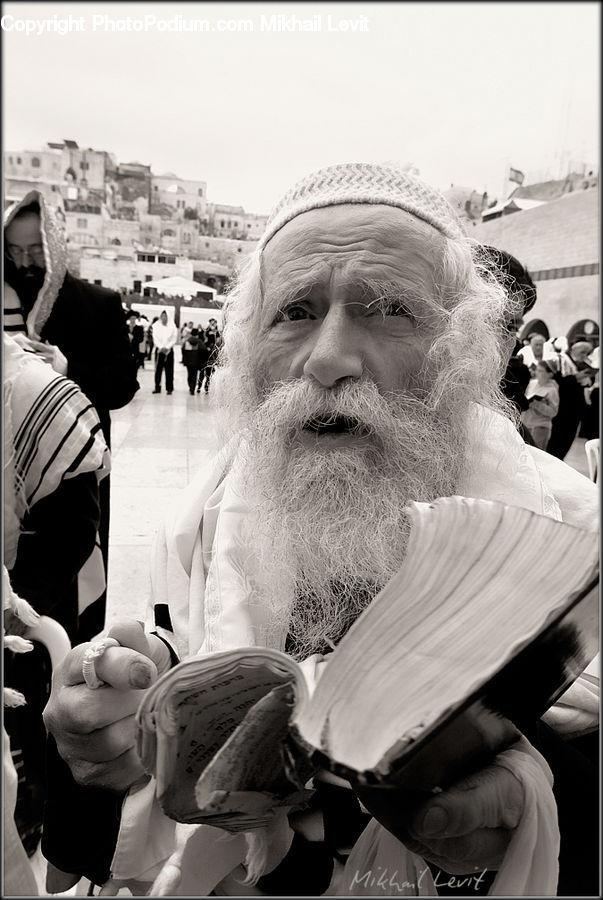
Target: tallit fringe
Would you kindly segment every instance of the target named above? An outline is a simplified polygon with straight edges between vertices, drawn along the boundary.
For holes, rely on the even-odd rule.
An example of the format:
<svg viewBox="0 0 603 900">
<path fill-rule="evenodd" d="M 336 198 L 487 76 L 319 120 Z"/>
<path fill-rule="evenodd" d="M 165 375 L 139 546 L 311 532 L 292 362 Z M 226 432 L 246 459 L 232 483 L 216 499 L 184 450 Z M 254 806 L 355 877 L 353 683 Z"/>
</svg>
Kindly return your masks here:
<svg viewBox="0 0 603 900">
<path fill-rule="evenodd" d="M 4 609 L 9 609 L 25 624 L 31 627 L 38 623 L 40 616 L 27 601 L 19 597 L 14 591 L 11 584 L 7 569 L 3 566 Z"/>
<path fill-rule="evenodd" d="M 26 653 L 32 651 L 34 646 L 31 641 L 17 635 L 4 635 L 4 647 L 16 653 Z"/>
<path fill-rule="evenodd" d="M 29 603 L 21 598 L 13 591 L 7 569 L 3 566 L 4 609 L 10 609 L 21 621 L 30 626 L 35 625 L 41 616 L 31 607 Z M 20 653 L 30 652 L 33 648 L 33 642 L 16 635 L 6 635 L 3 628 L 4 640 L 4 645 L 13 652 Z M 3 705 L 12 708 L 20 707 L 26 705 L 26 700 L 23 694 L 16 690 L 8 687 L 3 687 Z"/>
<path fill-rule="evenodd" d="M 269 847 L 268 829 L 264 828 L 245 833 L 247 849 L 244 865 L 247 873 L 245 878 L 240 881 L 241 884 L 251 886 L 255 885 L 260 878 L 265 872 L 268 857 Z"/>
<path fill-rule="evenodd" d="M 162 868 L 153 884 L 151 896 L 165 896 L 167 897 L 174 896 L 177 888 L 180 883 L 182 875 L 181 869 L 177 862 L 172 858 L 177 855 L 175 853 Z M 182 854 L 177 854 L 179 860 Z"/>
<path fill-rule="evenodd" d="M 14 708 L 26 705 L 26 700 L 23 694 L 11 688 L 5 687 L 3 689 L 3 705 L 6 707 Z"/>
</svg>

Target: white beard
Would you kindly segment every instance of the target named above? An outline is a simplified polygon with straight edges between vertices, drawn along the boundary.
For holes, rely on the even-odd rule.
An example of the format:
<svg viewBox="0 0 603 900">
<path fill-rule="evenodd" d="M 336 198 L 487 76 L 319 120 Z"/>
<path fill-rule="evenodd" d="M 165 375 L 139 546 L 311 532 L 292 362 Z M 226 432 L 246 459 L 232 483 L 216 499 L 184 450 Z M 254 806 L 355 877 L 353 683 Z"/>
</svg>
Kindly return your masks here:
<svg viewBox="0 0 603 900">
<path fill-rule="evenodd" d="M 443 414 L 409 393 L 384 398 L 372 382 L 366 380 L 324 392 L 304 380 L 279 384 L 270 392 L 252 418 L 243 471 L 245 493 L 252 500 L 253 510 L 246 525 L 246 541 L 254 549 L 255 567 L 253 577 L 269 609 L 272 642 L 288 632 L 288 648 L 298 659 L 325 650 L 341 637 L 374 596 L 396 572 L 404 557 L 409 527 L 404 509 L 411 500 L 427 501 L 454 493 L 465 454 L 467 427 L 467 406 Z M 366 438 L 347 447 L 328 447 L 317 437 L 315 450 L 294 440 L 307 419 L 339 414 L 359 420 Z"/>
</svg>

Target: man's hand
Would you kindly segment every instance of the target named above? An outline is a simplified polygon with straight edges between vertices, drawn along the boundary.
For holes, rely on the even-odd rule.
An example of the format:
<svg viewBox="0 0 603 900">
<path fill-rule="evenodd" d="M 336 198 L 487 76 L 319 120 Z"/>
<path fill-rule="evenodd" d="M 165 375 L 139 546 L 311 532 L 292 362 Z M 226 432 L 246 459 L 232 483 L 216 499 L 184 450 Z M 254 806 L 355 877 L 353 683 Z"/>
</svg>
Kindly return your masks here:
<svg viewBox="0 0 603 900">
<path fill-rule="evenodd" d="M 68 363 L 66 358 L 59 348 L 55 345 L 36 340 L 23 334 L 17 334 L 13 337 L 23 349 L 34 353 L 53 368 L 58 374 L 66 376 L 68 368 Z"/>
<path fill-rule="evenodd" d="M 134 620 L 122 620 L 111 627 L 107 635 L 119 641 L 120 647 L 109 647 L 95 663 L 96 674 L 106 684 L 93 690 L 86 685 L 82 673 L 82 661 L 89 644 L 83 644 L 73 648 L 53 673 L 51 696 L 43 714 L 45 725 L 55 738 L 60 755 L 69 765 L 76 781 L 81 785 L 99 787 L 115 791 L 125 791 L 143 775 L 143 768 L 135 749 L 135 734 L 134 717 L 141 698 L 141 690 L 150 686 L 160 674 L 170 668 L 170 654 L 165 644 L 154 635 L 145 635 L 142 625 Z"/>
<path fill-rule="evenodd" d="M 579 385 L 586 388 L 591 386 L 591 377 L 589 373 L 585 371 L 581 371 L 576 374 L 576 379 Z"/>
<path fill-rule="evenodd" d="M 68 366 L 67 359 L 61 351 L 58 346 L 42 342 L 31 340 L 31 344 L 36 353 L 59 374 L 65 376 L 67 375 Z"/>
<path fill-rule="evenodd" d="M 379 788 L 358 788 L 356 792 L 362 803 L 377 820 L 409 849 L 451 874 L 464 875 L 480 870 L 499 868 L 523 812 L 524 798 L 522 783 L 507 769 L 493 764 L 458 782 L 450 788 L 409 809 L 408 794 L 395 789 Z"/>
</svg>

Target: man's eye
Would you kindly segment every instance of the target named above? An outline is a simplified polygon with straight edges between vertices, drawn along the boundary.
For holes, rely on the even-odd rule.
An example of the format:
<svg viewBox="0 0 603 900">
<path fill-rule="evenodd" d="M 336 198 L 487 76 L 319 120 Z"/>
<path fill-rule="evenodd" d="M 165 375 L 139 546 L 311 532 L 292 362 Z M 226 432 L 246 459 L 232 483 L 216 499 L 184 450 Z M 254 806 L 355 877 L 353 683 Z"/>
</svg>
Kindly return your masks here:
<svg viewBox="0 0 603 900">
<path fill-rule="evenodd" d="M 390 303 L 386 308 L 384 314 L 390 316 L 402 316 L 412 318 L 412 315 L 407 306 L 403 304 L 399 303 Z"/>
<path fill-rule="evenodd" d="M 274 322 L 297 321 L 313 317 L 304 306 L 298 305 L 292 305 L 279 311 Z"/>
<path fill-rule="evenodd" d="M 400 301 L 393 300 L 391 301 L 382 301 L 371 304 L 368 309 L 370 315 L 392 316 L 405 317 L 414 321 L 414 318 L 407 305 Z"/>
</svg>

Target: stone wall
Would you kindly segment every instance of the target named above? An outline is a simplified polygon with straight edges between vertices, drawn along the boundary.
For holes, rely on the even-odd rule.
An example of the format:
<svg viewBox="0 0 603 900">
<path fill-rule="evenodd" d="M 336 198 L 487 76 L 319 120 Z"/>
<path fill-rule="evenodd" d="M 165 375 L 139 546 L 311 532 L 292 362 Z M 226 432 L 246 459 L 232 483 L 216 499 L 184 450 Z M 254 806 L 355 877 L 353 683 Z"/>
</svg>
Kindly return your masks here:
<svg viewBox="0 0 603 900">
<path fill-rule="evenodd" d="M 533 314 L 544 320 L 553 335 L 565 334 L 577 319 L 592 318 L 599 323 L 599 283 L 598 270 L 599 256 L 598 189 L 590 189 L 572 193 L 533 209 L 514 213 L 477 225 L 469 234 L 477 240 L 513 254 L 530 272 L 536 284 L 538 298 Z M 551 273 L 556 269 L 571 269 L 580 266 L 589 266 L 596 271 L 585 274 Z M 546 271 L 550 277 L 543 276 Z"/>
</svg>

